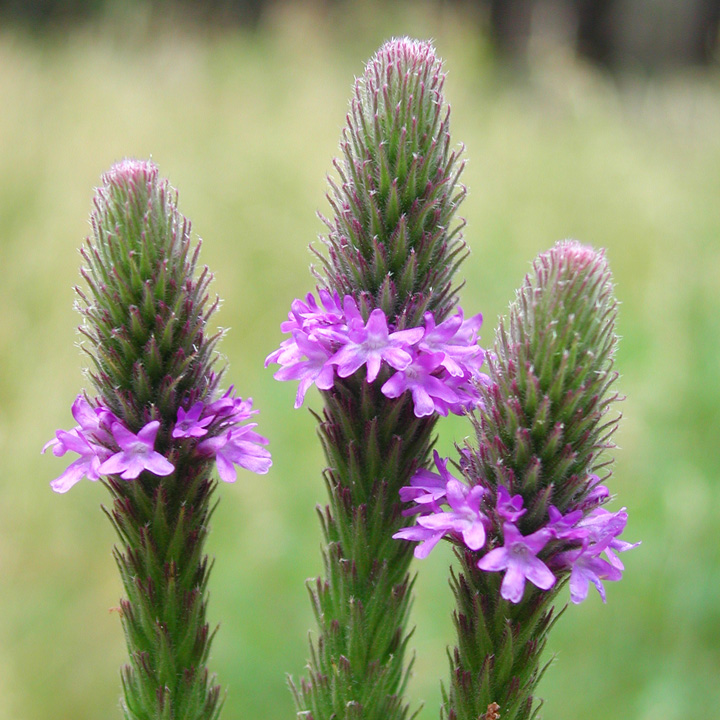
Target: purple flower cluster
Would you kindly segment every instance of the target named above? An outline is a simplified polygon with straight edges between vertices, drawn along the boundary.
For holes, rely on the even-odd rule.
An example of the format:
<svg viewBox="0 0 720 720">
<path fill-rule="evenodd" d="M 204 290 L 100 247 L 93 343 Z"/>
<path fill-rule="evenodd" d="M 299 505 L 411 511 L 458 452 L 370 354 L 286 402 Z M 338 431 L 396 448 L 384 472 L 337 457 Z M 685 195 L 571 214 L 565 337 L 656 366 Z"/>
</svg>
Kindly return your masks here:
<svg viewBox="0 0 720 720">
<path fill-rule="evenodd" d="M 72 406 L 72 414 L 78 425 L 69 431 L 58 430 L 55 437 L 43 447 L 43 452 L 52 447 L 54 456 L 62 456 L 70 450 L 80 456 L 57 478 L 51 482 L 52 489 L 63 494 L 84 477 L 94 481 L 105 475 L 117 475 L 126 480 L 136 479 L 144 470 L 159 476 L 169 476 L 175 469 L 173 463 L 153 448 L 161 423 L 157 420 L 150 421 L 134 435 L 113 412 L 101 405 L 92 406 L 83 395 L 78 395 Z M 220 478 L 228 483 L 236 480 L 235 464 L 262 475 L 271 467 L 271 454 L 263 447 L 268 441 L 253 430 L 255 423 L 240 425 L 258 411 L 252 409 L 252 400 L 235 397 L 232 386 L 221 398 L 207 405 L 199 401 L 187 410 L 180 408 L 171 435 L 179 443 L 192 443 L 197 456 L 215 459 Z"/>
<path fill-rule="evenodd" d="M 502 484 L 495 493 L 479 484 L 470 486 L 454 477 L 447 469 L 448 459 L 441 459 L 435 451 L 435 463 L 438 473 L 421 468 L 411 479 L 411 485 L 400 490 L 401 501 L 415 503 L 405 514 L 419 514 L 416 525 L 398 531 L 393 538 L 420 542 L 414 553 L 417 558 L 425 558 L 443 536 L 475 552 L 483 551 L 476 567 L 489 572 L 506 571 L 501 586 L 501 597 L 513 603 L 520 603 L 527 580 L 542 590 L 550 590 L 560 577 L 570 573 L 569 585 L 572 603 L 581 603 L 587 596 L 589 584 L 594 584 L 604 602 L 606 598 L 602 581 L 619 581 L 624 566 L 616 554 L 637 546 L 618 539 L 628 522 L 626 509 L 611 512 L 598 505 L 609 498 L 609 493 L 596 476 L 591 476 L 596 485 L 582 505 L 564 514 L 550 505 L 546 524 L 525 536 L 518 529 L 518 521 L 527 511 L 521 495 L 512 495 Z"/>
<path fill-rule="evenodd" d="M 387 398 L 397 398 L 408 390 L 412 394 L 415 416 L 422 417 L 437 413 L 447 417 L 448 412 L 459 414 L 480 402 L 476 384 L 486 382 L 487 376 L 480 371 L 484 358 L 484 351 L 477 344 L 477 334 L 482 322 L 481 314 L 465 319 L 461 310 L 438 325 L 431 311 L 424 314 L 424 327 L 395 330 L 381 309 L 374 309 L 365 323 L 353 296 L 346 295 L 342 300 L 337 292 L 331 294 L 327 289 L 319 289 L 320 305 L 311 292 L 305 300 L 295 299 L 287 320 L 281 326 L 282 331 L 291 334 L 266 360 L 265 364 L 276 363 L 282 367 L 273 376 L 279 380 L 300 380 L 294 407 L 301 407 L 308 388 L 314 383 L 321 391 L 333 388 L 335 375 L 345 379 L 365 365 L 367 382 L 372 382 L 377 378 L 383 363 L 394 371 L 380 389 Z"/>
</svg>

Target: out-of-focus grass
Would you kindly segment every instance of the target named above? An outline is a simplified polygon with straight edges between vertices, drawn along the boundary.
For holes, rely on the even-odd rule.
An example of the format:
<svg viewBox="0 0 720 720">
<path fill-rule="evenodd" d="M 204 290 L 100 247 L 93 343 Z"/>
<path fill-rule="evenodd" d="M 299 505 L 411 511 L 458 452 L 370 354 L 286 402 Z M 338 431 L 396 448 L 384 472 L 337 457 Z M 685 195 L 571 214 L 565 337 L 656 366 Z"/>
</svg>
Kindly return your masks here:
<svg viewBox="0 0 720 720">
<path fill-rule="evenodd" d="M 115 538 L 97 505 L 106 501 L 103 487 L 84 482 L 65 496 L 54 496 L 46 483 L 63 469 L 63 461 L 38 454 L 55 429 L 72 425 L 69 407 L 83 380 L 72 304 L 79 260 L 76 249 L 86 233 L 92 188 L 112 162 L 125 156 L 152 157 L 180 191 L 180 206 L 206 241 L 201 258 L 216 271 L 215 289 L 224 300 L 217 323 L 230 328 L 221 348 L 231 364 L 227 378 L 260 407 L 260 429 L 271 437 L 275 466 L 266 478 L 243 474 L 235 486 L 222 486 L 209 549 L 217 558 L 211 582 L 210 619 L 222 622 L 210 662 L 229 694 L 223 717 L 277 719 L 294 715 L 284 673 L 301 674 L 312 622 L 303 580 L 320 572 L 319 533 L 313 507 L 324 500 L 322 458 L 308 410 L 292 411 L 294 386 L 275 383 L 261 361 L 280 341 L 279 325 L 292 299 L 312 288 L 307 246 L 322 229 L 314 210 L 326 210 L 324 174 L 331 168 L 354 74 L 382 40 L 394 33 L 433 37 L 449 71 L 446 90 L 453 107 L 454 137 L 467 145 L 467 239 L 473 251 L 464 268 L 463 307 L 486 314 L 485 343 L 536 253 L 568 235 L 607 249 L 622 304 L 618 361 L 626 401 L 613 489 L 631 512 L 627 538 L 644 544 L 626 557 L 626 578 L 608 589 L 607 607 L 595 596 L 564 614 L 550 641 L 558 660 L 542 682 L 546 716 L 564 720 L 603 718 L 618 714 L 639 720 L 713 717 L 720 702 L 720 501 L 718 443 L 720 380 L 720 95 L 716 76 L 678 76 L 651 83 L 628 81 L 620 87 L 563 57 L 545 57 L 522 82 L 495 74 L 468 22 L 414 3 L 388 14 L 361 14 L 347 4 L 329 18 L 288 8 L 275 11 L 258 36 L 120 24 L 120 29 L 82 30 L 32 41 L 7 30 L 0 33 L 0 478 L 0 720 L 118 717 L 119 669 L 125 653 L 115 606 L 121 592 L 109 551 Z M 417 662 L 410 693 L 426 703 L 420 718 L 437 717 L 440 678 L 448 671 L 444 648 L 452 638 L 446 570 L 451 554 L 444 547 L 421 564 L 414 615 Z M 464 420 L 441 422 L 441 451 L 470 431 Z"/>
</svg>

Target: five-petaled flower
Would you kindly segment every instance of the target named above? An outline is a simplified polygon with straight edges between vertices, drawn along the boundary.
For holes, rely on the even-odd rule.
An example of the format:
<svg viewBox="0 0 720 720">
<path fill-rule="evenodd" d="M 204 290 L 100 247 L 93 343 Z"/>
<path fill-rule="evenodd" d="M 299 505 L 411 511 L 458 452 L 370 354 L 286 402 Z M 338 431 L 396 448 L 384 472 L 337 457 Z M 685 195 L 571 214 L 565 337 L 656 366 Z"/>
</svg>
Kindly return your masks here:
<svg viewBox="0 0 720 720">
<path fill-rule="evenodd" d="M 212 414 L 201 417 L 205 406 L 202 401 L 197 401 L 187 412 L 183 407 L 178 408 L 177 421 L 172 433 L 173 438 L 193 437 L 194 438 L 201 437 L 207 434 L 207 427 L 214 419 L 216 415 Z"/>
<path fill-rule="evenodd" d="M 120 451 L 112 455 L 99 466 L 98 470 L 99 474 L 108 475 L 119 474 L 122 478 L 128 480 L 137 478 L 143 470 L 147 470 L 158 476 L 165 476 L 171 474 L 174 470 L 174 466 L 162 455 L 154 450 L 154 444 L 161 423 L 156 420 L 148 423 L 135 435 L 118 422 L 112 423 L 111 430 Z"/>
<path fill-rule="evenodd" d="M 488 571 L 506 571 L 501 586 L 501 596 L 513 603 L 518 603 L 522 598 L 527 579 L 542 590 L 549 590 L 556 582 L 555 575 L 537 555 L 552 537 L 551 531 L 543 528 L 527 536 L 522 535 L 513 523 L 506 521 L 503 525 L 504 545 L 493 549 L 481 558 L 477 564 L 478 568 Z"/>
</svg>

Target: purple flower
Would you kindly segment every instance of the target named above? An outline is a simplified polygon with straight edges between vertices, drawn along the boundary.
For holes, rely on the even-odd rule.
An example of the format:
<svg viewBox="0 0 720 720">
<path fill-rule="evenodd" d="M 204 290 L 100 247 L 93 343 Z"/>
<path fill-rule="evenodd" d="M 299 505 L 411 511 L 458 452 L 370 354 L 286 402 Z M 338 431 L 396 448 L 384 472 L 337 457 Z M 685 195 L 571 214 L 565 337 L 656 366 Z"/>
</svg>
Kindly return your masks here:
<svg viewBox="0 0 720 720">
<path fill-rule="evenodd" d="M 517 494 L 511 497 L 506 487 L 500 484 L 497 491 L 496 510 L 499 516 L 505 520 L 515 523 L 520 517 L 526 513 L 526 509 L 523 508 L 523 499 L 521 495 Z"/>
<path fill-rule="evenodd" d="M 438 468 L 439 474 L 423 468 L 418 470 L 411 479 L 411 485 L 400 488 L 399 494 L 402 502 L 415 502 L 419 507 L 411 508 L 403 511 L 404 516 L 423 512 L 433 512 L 438 510 L 438 502 L 445 497 L 447 483 L 455 477 L 447 470 L 448 459 L 442 459 L 436 449 L 433 453 L 435 466 Z"/>
<path fill-rule="evenodd" d="M 166 476 L 174 471 L 174 466 L 162 455 L 154 450 L 155 439 L 161 423 L 155 420 L 148 423 L 135 435 L 118 422 L 112 423 L 111 430 L 120 451 L 112 455 L 100 465 L 97 472 L 107 475 L 119 474 L 124 479 L 128 480 L 137 478 L 142 471 L 146 470 L 158 476 Z"/>
<path fill-rule="evenodd" d="M 172 433 L 172 438 L 180 438 L 191 437 L 195 438 L 204 436 L 208 432 L 207 427 L 216 416 L 212 414 L 200 418 L 205 407 L 203 401 L 198 401 L 186 412 L 182 407 L 178 408 L 177 421 Z"/>
<path fill-rule="evenodd" d="M 298 408 L 302 405 L 306 392 L 314 382 L 319 389 L 327 390 L 332 389 L 334 382 L 334 370 L 329 361 L 331 353 L 318 340 L 313 340 L 307 335 L 301 331 L 295 331 L 292 340 L 285 341 L 279 350 L 269 355 L 266 361 L 266 366 L 271 362 L 277 362 L 283 366 L 272 376 L 278 380 L 300 380 L 294 407 Z"/>
<path fill-rule="evenodd" d="M 504 546 L 493 549 L 478 561 L 477 567 L 486 571 L 506 571 L 501 586 L 501 596 L 512 603 L 519 603 L 523 596 L 526 579 L 542 590 L 547 590 L 555 584 L 556 578 L 544 562 L 537 557 L 537 553 L 541 551 L 553 534 L 545 528 L 523 537 L 513 523 L 506 521 L 503 525 Z"/>
<path fill-rule="evenodd" d="M 319 289 L 318 293 L 323 307 L 320 307 L 312 293 L 308 293 L 305 301 L 297 299 L 292 302 L 288 321 L 281 324 L 281 332 L 291 332 L 299 328 L 308 333 L 316 328 L 324 328 L 345 325 L 345 317 L 338 292 L 331 295 L 327 289 Z"/>
<path fill-rule="evenodd" d="M 409 389 L 413 395 L 416 416 L 422 417 L 436 412 L 445 416 L 450 412 L 461 414 L 481 401 L 475 384 L 488 381 L 480 369 L 484 359 L 484 352 L 477 344 L 477 332 L 482 321 L 481 314 L 464 321 L 462 310 L 436 326 L 433 313 L 425 313 L 425 327 L 409 328 L 392 332 L 384 312 L 377 307 L 364 322 L 356 301 L 350 294 L 341 299 L 338 294 L 321 288 L 319 292 L 322 308 L 311 292 L 304 300 L 294 300 L 287 320 L 280 328 L 293 336 L 282 342 L 279 348 L 267 356 L 265 364 L 276 363 L 282 366 L 273 376 L 279 380 L 300 380 L 294 407 L 301 407 L 308 388 L 314 383 L 322 390 L 333 388 L 335 374 L 342 378 L 348 377 L 365 365 L 367 382 L 373 382 L 379 375 L 383 362 L 397 371 L 383 386 L 382 390 L 387 397 L 396 398 Z"/>
<path fill-rule="evenodd" d="M 602 580 L 616 581 L 622 578 L 621 570 L 598 556 L 606 548 L 612 537 L 608 535 L 603 542 L 591 545 L 584 543 L 582 547 L 561 553 L 557 557 L 557 562 L 562 566 L 571 567 L 571 572 L 569 584 L 572 603 L 578 604 L 586 599 L 590 581 L 597 589 L 603 602 L 606 602 L 606 596 Z"/>
<path fill-rule="evenodd" d="M 222 425 L 236 424 L 245 420 L 258 413 L 260 411 L 252 409 L 252 398 L 243 399 L 234 395 L 234 386 L 230 386 L 223 396 L 206 407 L 203 416 L 215 416 L 215 421 L 221 421 Z"/>
<path fill-rule="evenodd" d="M 221 436 L 209 438 L 200 442 L 197 448 L 199 454 L 206 456 L 214 456 L 220 478 L 226 482 L 235 482 L 237 475 L 235 464 L 258 474 L 266 474 L 272 464 L 270 452 L 258 445 L 266 445 L 269 441 L 252 430 L 257 425 L 253 423 L 242 427 L 231 428 Z"/>
<path fill-rule="evenodd" d="M 475 551 L 483 547 L 486 539 L 486 532 L 485 525 L 487 518 L 479 511 L 480 503 L 486 490 L 480 485 L 470 488 L 456 479 L 452 478 L 447 482 L 446 499 L 451 511 L 440 511 L 419 517 L 417 522 L 420 526 L 436 532 L 442 531 L 443 534 L 454 533 L 460 535 L 468 548 Z"/>
<path fill-rule="evenodd" d="M 112 436 L 107 430 L 113 422 L 118 421 L 114 414 L 106 408 L 100 406 L 96 409 L 91 406 L 82 394 L 79 394 L 73 403 L 71 410 L 72 414 L 78 425 L 69 432 L 79 433 L 85 437 L 91 444 L 97 442 L 112 443 Z M 56 432 L 56 438 L 50 441 L 43 447 L 42 452 L 54 445 L 53 452 L 56 456 L 62 456 L 67 449 L 58 449 L 59 438 Z M 58 431 L 64 433 L 67 431 Z"/>
<path fill-rule="evenodd" d="M 414 556 L 419 559 L 425 559 L 435 546 L 445 534 L 445 530 L 434 530 L 417 525 L 404 528 L 392 535 L 393 539 L 401 539 L 421 542 L 414 548 Z"/>
<path fill-rule="evenodd" d="M 550 530 L 556 539 L 575 541 L 580 541 L 585 539 L 589 533 L 586 530 L 577 526 L 583 515 L 581 510 L 574 510 L 564 516 L 556 507 L 551 505 L 548 509 L 549 519 L 550 521 L 546 527 Z"/>
<path fill-rule="evenodd" d="M 437 377 L 431 374 L 440 367 L 443 357 L 442 353 L 418 356 L 410 365 L 394 374 L 383 384 L 381 391 L 386 397 L 397 398 L 407 390 L 411 392 L 414 404 L 414 412 L 417 417 L 429 416 L 436 411 L 443 415 L 447 415 L 447 407 L 435 402 L 437 400 L 452 404 L 459 401 L 458 395 Z"/>
<path fill-rule="evenodd" d="M 463 322 L 463 312 L 460 308 L 457 313 L 436 326 L 434 315 L 430 312 L 425 313 L 425 334 L 418 346 L 420 351 L 430 354 L 440 352 L 444 355 L 441 364 L 451 376 L 465 376 L 468 366 L 481 366 L 484 359 L 484 352 L 477 344 L 477 332 L 482 322 L 482 315 L 479 314 Z"/>
<path fill-rule="evenodd" d="M 69 465 L 61 475 L 50 483 L 51 487 L 55 492 L 62 493 L 66 492 L 84 477 L 96 482 L 100 476 L 99 470 L 100 464 L 112 453 L 104 447 L 90 442 L 78 429 L 69 432 L 58 430 L 56 440 L 52 441 L 43 448 L 43 452 L 53 444 L 53 453 L 57 456 L 62 456 L 69 450 L 77 453 L 81 456 Z"/>
<path fill-rule="evenodd" d="M 588 492 L 579 508 L 585 511 L 591 510 L 606 501 L 610 496 L 609 489 L 605 486 L 600 484 L 600 479 L 597 475 L 591 474 L 589 478 L 590 485 L 592 489 Z"/>
<path fill-rule="evenodd" d="M 617 537 L 624 531 L 628 517 L 625 507 L 614 513 L 602 508 L 597 508 L 577 523 L 577 527 L 585 531 L 590 542 L 604 545 L 605 554 L 611 565 L 619 570 L 624 570 L 624 565 L 614 552 L 623 552 L 639 546 L 640 542 L 632 544 L 621 540 Z"/>
<path fill-rule="evenodd" d="M 72 414 L 78 425 L 70 431 L 58 430 L 55 437 L 43 446 L 42 453 L 51 447 L 55 456 L 60 457 L 70 450 L 81 456 L 76 460 L 57 478 L 50 483 L 53 490 L 63 494 L 84 477 L 94 481 L 100 479 L 99 466 L 112 453 L 102 443 L 112 443 L 112 437 L 107 428 L 110 423 L 118 420 L 108 409 L 101 407 L 93 408 L 81 393 L 72 404 Z"/>
<path fill-rule="evenodd" d="M 410 364 L 413 358 L 407 349 L 420 340 L 425 332 L 421 327 L 389 333 L 386 316 L 381 309 L 374 309 L 371 314 L 365 327 L 349 330 L 346 344 L 335 353 L 329 362 L 337 367 L 337 372 L 340 377 L 348 377 L 358 370 L 362 365 L 367 364 L 367 382 L 373 382 L 378 374 L 383 360 L 396 370 L 403 370 Z"/>
<path fill-rule="evenodd" d="M 481 397 L 475 384 L 484 382 L 485 375 L 481 373 L 475 377 L 469 370 L 462 376 L 449 375 L 445 369 L 437 378 L 445 385 L 446 389 L 455 394 L 455 401 L 449 402 L 437 397 L 434 397 L 435 411 L 444 416 L 451 412 L 458 415 L 464 415 L 467 410 L 479 406 L 481 402 Z"/>
</svg>

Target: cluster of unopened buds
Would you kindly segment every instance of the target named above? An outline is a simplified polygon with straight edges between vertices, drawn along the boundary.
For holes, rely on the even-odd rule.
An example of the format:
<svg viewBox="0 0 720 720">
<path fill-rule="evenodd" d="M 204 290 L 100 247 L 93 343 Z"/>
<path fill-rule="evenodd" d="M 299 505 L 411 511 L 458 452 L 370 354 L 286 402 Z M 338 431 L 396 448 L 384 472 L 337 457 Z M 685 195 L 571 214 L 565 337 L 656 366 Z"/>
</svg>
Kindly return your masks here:
<svg viewBox="0 0 720 720">
<path fill-rule="evenodd" d="M 517 604 L 523 597 L 526 581 L 545 591 L 553 587 L 560 577 L 570 572 L 570 598 L 576 604 L 585 600 L 591 582 L 605 602 L 605 593 L 602 581 L 619 581 L 624 567 L 616 553 L 638 546 L 619 539 L 628 519 L 625 508 L 613 513 L 600 506 L 609 499 L 609 491 L 594 474 L 589 477 L 590 491 L 581 503 L 565 514 L 550 504 L 544 523 L 528 535 L 523 535 L 518 528 L 519 521 L 528 511 L 520 494 L 511 495 L 508 488 L 500 484 L 495 492 L 481 484 L 469 485 L 453 476 L 447 469 L 448 461 L 434 452 L 437 473 L 423 469 L 416 472 L 408 486 L 401 489 L 401 500 L 415 503 L 405 514 L 419 514 L 416 525 L 399 530 L 393 537 L 420 542 L 413 554 L 424 559 L 443 537 L 474 552 L 486 551 L 477 562 L 477 567 L 488 572 L 505 571 L 501 589 L 502 598 Z"/>
<path fill-rule="evenodd" d="M 348 377 L 365 365 L 367 382 L 373 382 L 378 376 L 383 362 L 395 371 L 382 385 L 381 391 L 387 398 L 397 398 L 406 391 L 412 392 L 415 416 L 461 414 L 481 402 L 476 383 L 487 383 L 487 376 L 480 371 L 485 356 L 482 348 L 477 345 L 477 334 L 482 322 L 481 314 L 465 319 L 461 310 L 437 325 L 431 311 L 424 314 L 424 326 L 397 330 L 389 324 L 383 309 L 375 308 L 365 323 L 354 297 L 347 295 L 341 300 L 339 294 L 319 289 L 321 306 L 310 292 L 305 300 L 293 300 L 288 320 L 281 325 L 281 330 L 293 336 L 282 342 L 279 348 L 267 357 L 265 364 L 276 363 L 282 366 L 273 376 L 279 380 L 300 380 L 294 407 L 301 407 L 308 388 L 314 383 L 321 391 L 333 388 L 335 374 L 342 378 Z"/>
<path fill-rule="evenodd" d="M 45 445 L 43 452 L 52 446 L 54 456 L 62 456 L 69 451 L 80 455 L 50 486 L 57 492 L 64 493 L 84 477 L 94 481 L 103 476 L 117 475 L 126 480 L 136 479 L 144 470 L 159 476 L 168 476 L 176 469 L 171 460 L 155 450 L 155 442 L 160 426 L 160 420 L 149 421 L 136 433 L 131 432 L 112 411 L 97 402 L 91 404 L 81 393 L 73 403 L 72 414 L 78 425 L 69 431 L 57 430 L 55 438 Z M 269 442 L 253 430 L 257 423 L 240 425 L 258 411 L 252 409 L 252 400 L 235 397 L 232 386 L 221 398 L 207 405 L 198 400 L 188 410 L 180 407 L 171 435 L 174 441 L 190 446 L 199 458 L 214 458 L 220 478 L 228 483 L 236 480 L 236 465 L 258 473 L 267 473 L 271 464 L 271 455 L 263 446 Z"/>
</svg>

